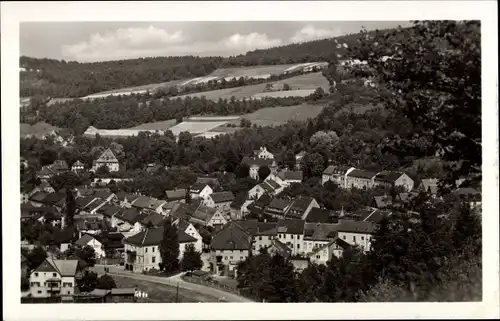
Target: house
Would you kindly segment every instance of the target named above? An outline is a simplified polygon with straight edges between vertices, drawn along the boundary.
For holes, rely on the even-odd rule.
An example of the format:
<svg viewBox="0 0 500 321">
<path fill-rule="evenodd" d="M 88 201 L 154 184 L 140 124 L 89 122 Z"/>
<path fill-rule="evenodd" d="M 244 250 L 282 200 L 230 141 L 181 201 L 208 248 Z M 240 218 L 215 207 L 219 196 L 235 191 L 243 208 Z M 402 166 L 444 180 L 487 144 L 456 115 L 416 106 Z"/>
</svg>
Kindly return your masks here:
<svg viewBox="0 0 500 321">
<path fill-rule="evenodd" d="M 247 234 L 252 236 L 252 253 L 256 255 L 259 254 L 262 249 L 267 249 L 272 245 L 272 241 L 277 238 L 277 222 L 259 222 L 254 219 L 250 220 L 244 220 L 232 221 L 244 230 Z"/>
<path fill-rule="evenodd" d="M 382 171 L 375 175 L 374 180 L 375 185 L 383 186 L 389 188 L 398 186 L 404 188 L 408 192 L 412 191 L 414 185 L 414 181 L 406 174 L 402 172 L 388 171 Z"/>
<path fill-rule="evenodd" d="M 42 181 L 38 187 L 40 191 L 47 193 L 55 193 L 55 191 L 53 187 L 46 181 Z"/>
<path fill-rule="evenodd" d="M 435 178 L 429 178 L 427 179 L 422 179 L 419 187 L 419 191 L 423 191 L 423 192 L 427 193 L 433 197 L 436 197 L 438 193 L 438 184 L 439 180 Z"/>
<path fill-rule="evenodd" d="M 371 189 L 374 185 L 374 178 L 376 173 L 364 170 L 358 169 L 353 169 L 346 174 L 345 183 L 345 188 Z"/>
<path fill-rule="evenodd" d="M 272 196 L 266 193 L 265 193 L 253 203 L 248 206 L 249 211 L 252 213 L 252 212 L 256 214 L 264 213 L 264 212 L 266 208 L 271 202 L 273 200 Z"/>
<path fill-rule="evenodd" d="M 190 194 L 192 199 L 200 198 L 204 199 L 214 192 L 214 191 L 208 184 L 204 183 L 194 183 L 190 188 Z"/>
<path fill-rule="evenodd" d="M 460 187 L 452 192 L 453 195 L 457 197 L 462 201 L 464 202 L 468 202 L 471 208 L 473 208 L 477 206 L 480 206 L 482 202 L 482 198 L 481 193 L 480 191 L 474 188 L 468 187 Z"/>
<path fill-rule="evenodd" d="M 266 147 L 260 147 L 260 149 L 254 151 L 254 156 L 259 159 L 274 159 L 274 155 L 270 152 L 268 151 Z"/>
<path fill-rule="evenodd" d="M 210 243 L 210 257 L 209 261 L 211 271 L 219 275 L 223 274 L 227 275 L 234 272 L 237 268 L 238 263 L 245 260 L 250 254 L 252 247 L 252 236 L 236 223 L 229 222 L 222 230 L 215 234 Z"/>
<path fill-rule="evenodd" d="M 293 203 L 293 201 L 286 199 L 277 198 L 273 198 L 272 200 L 266 208 L 265 210 L 265 214 L 270 215 L 274 217 L 280 218 L 284 218 L 286 213 Z"/>
<path fill-rule="evenodd" d="M 196 209 L 191 215 L 189 221 L 195 224 L 199 224 L 203 226 L 211 226 L 217 228 L 221 227 L 227 223 L 227 221 L 225 217 L 218 208 L 213 208 L 203 205 L 205 204 L 200 204 Z"/>
<path fill-rule="evenodd" d="M 249 167 L 249 176 L 253 178 L 254 179 L 259 180 L 259 178 L 258 171 L 261 166 L 267 166 L 271 169 L 271 173 L 275 172 L 276 170 L 276 164 L 274 160 L 272 159 L 266 159 L 254 158 L 244 157 L 242 161 L 242 163 L 247 164 Z"/>
<path fill-rule="evenodd" d="M 304 241 L 305 221 L 300 219 L 279 219 L 277 225 L 277 239 L 281 242 L 287 245 L 292 251 L 292 255 L 296 255 L 304 251 Z"/>
<path fill-rule="evenodd" d="M 122 241 L 124 237 L 123 233 L 117 232 L 107 232 L 94 236 L 102 243 L 105 253 L 108 253 L 107 259 L 120 258 L 124 258 L 124 246 Z"/>
<path fill-rule="evenodd" d="M 173 224 L 177 225 L 178 230 L 185 232 L 188 235 L 196 239 L 197 240 L 194 246 L 196 251 L 200 252 L 200 254 L 203 250 L 203 238 L 199 231 L 197 230 L 193 224 L 185 220 L 179 219 L 178 219 L 173 222 Z"/>
<path fill-rule="evenodd" d="M 40 265 L 31 272 L 30 277 L 30 292 L 32 297 L 43 298 L 43 297 L 64 296 L 71 296 L 75 293 L 76 281 L 82 277 L 84 270 L 79 260 L 55 260 L 47 257 Z"/>
<path fill-rule="evenodd" d="M 354 167 L 346 166 L 341 165 L 341 166 L 330 165 L 323 171 L 322 176 L 322 184 L 323 186 L 326 182 L 331 181 L 338 185 L 339 187 L 346 188 L 347 176 L 347 175 L 355 169 Z"/>
<path fill-rule="evenodd" d="M 303 172 L 301 171 L 282 171 L 277 174 L 277 175 L 284 183 L 287 186 L 293 183 L 301 183 L 303 179 Z"/>
<path fill-rule="evenodd" d="M 326 209 L 318 207 L 313 207 L 309 212 L 303 219 L 308 223 L 333 223 L 336 219 L 332 213 L 332 212 Z"/>
<path fill-rule="evenodd" d="M 336 236 L 333 240 L 326 244 L 318 247 L 311 252 L 307 256 L 311 263 L 318 265 L 326 265 L 332 258 L 334 256 L 338 258 L 342 257 L 343 251 L 350 247 L 350 244 Z"/>
<path fill-rule="evenodd" d="M 114 201 L 112 202 L 114 202 L 118 200 L 116 195 L 109 190 L 103 189 L 101 190 L 95 190 L 95 191 L 93 195 L 96 198 L 104 200 L 106 203 Z"/>
<path fill-rule="evenodd" d="M 44 205 L 43 200 L 47 197 L 48 193 L 43 192 L 39 191 L 41 192 L 36 192 L 28 198 L 30 204 L 36 207 L 40 207 Z"/>
<path fill-rule="evenodd" d="M 120 200 L 120 205 L 121 207 L 125 207 L 130 208 L 132 203 L 142 195 L 132 194 L 126 194 L 128 195 L 124 196 L 123 200 Z"/>
<path fill-rule="evenodd" d="M 231 220 L 239 220 L 243 218 L 245 216 L 250 213 L 250 211 L 247 207 L 255 201 L 251 199 L 246 199 L 243 197 L 236 197 L 236 199 L 232 202 L 230 206 L 231 214 Z"/>
<path fill-rule="evenodd" d="M 99 241 L 93 236 L 88 234 L 85 234 L 73 244 L 77 245 L 76 246 L 82 247 L 89 246 L 93 248 L 95 252 L 96 256 L 96 258 L 103 258 L 106 256 L 104 251 L 103 244 Z"/>
<path fill-rule="evenodd" d="M 320 206 L 314 198 L 310 197 L 299 196 L 295 199 L 290 207 L 287 211 L 285 215 L 286 218 L 294 218 L 305 219 L 309 213 L 313 208 L 319 208 Z"/>
<path fill-rule="evenodd" d="M 98 214 L 98 210 L 108 203 L 106 202 L 108 201 L 99 198 L 95 198 L 92 202 L 83 208 L 82 213 L 86 213 L 98 216 L 101 218 L 99 219 L 103 219 L 103 215 L 99 213 Z"/>
<path fill-rule="evenodd" d="M 151 197 L 145 196 L 140 196 L 132 202 L 131 201 L 131 206 L 132 208 L 136 208 L 140 210 L 150 210 L 155 212 L 159 214 L 165 214 L 164 207 L 167 203 L 165 200 L 159 200 Z"/>
<path fill-rule="evenodd" d="M 258 199 L 265 193 L 269 194 L 270 195 L 276 195 L 280 193 L 283 189 L 284 188 L 275 181 L 271 179 L 267 180 L 262 183 L 258 184 L 248 191 L 248 198 L 254 200 Z"/>
<path fill-rule="evenodd" d="M 125 260 L 125 269 L 140 273 L 153 269 L 159 269 L 159 263 L 162 262 L 159 248 L 162 240 L 164 228 L 162 227 L 157 228 L 147 229 L 127 238 L 123 239 L 126 259 Z M 193 237 L 187 234 L 183 230 L 178 230 L 179 254 L 178 259 L 181 260 L 185 250 L 188 245 L 196 245 L 197 240 Z"/>
<path fill-rule="evenodd" d="M 138 221 L 134 224 L 140 224 L 140 225 L 137 229 L 141 230 L 141 231 L 146 229 L 149 228 L 154 228 L 163 226 L 164 220 L 165 222 L 165 217 L 162 215 L 155 212 L 149 214 L 144 217 L 139 221 Z"/>
<path fill-rule="evenodd" d="M 371 238 L 375 231 L 376 224 L 370 221 L 366 221 L 346 220 L 339 220 L 338 227 L 337 226 L 338 237 L 341 238 L 348 243 L 355 246 L 358 246 L 366 252 L 370 250 L 370 242 Z"/>
<path fill-rule="evenodd" d="M 96 190 L 92 188 L 87 188 L 87 186 L 79 186 L 74 189 L 74 194 L 75 198 L 85 197 L 89 196 L 93 196 Z"/>
<path fill-rule="evenodd" d="M 118 228 L 119 231 L 127 231 L 131 229 L 134 225 L 136 221 L 136 217 L 140 215 L 140 211 L 136 208 L 127 208 L 123 209 L 112 217 L 111 222 L 111 226 L 114 227 Z"/>
<path fill-rule="evenodd" d="M 115 172 L 119 171 L 119 162 L 118 160 L 112 151 L 108 147 L 103 153 L 96 161 L 95 159 L 92 169 L 93 172 L 97 171 L 97 169 L 104 166 L 107 167 L 110 172 Z"/>
<path fill-rule="evenodd" d="M 295 155 L 296 163 L 296 167 L 299 171 L 301 167 L 302 159 L 303 159 L 305 155 L 305 151 L 303 151 L 299 152 L 299 153 Z"/>
<path fill-rule="evenodd" d="M 169 202 L 180 202 L 184 203 L 186 198 L 186 193 L 187 193 L 186 189 L 177 189 L 173 190 L 169 190 L 165 191 L 166 196 L 166 200 Z"/>
<path fill-rule="evenodd" d="M 37 172 L 36 176 L 42 181 L 46 181 L 52 177 L 57 174 L 57 173 L 47 166 L 43 166 L 41 170 Z"/>
<path fill-rule="evenodd" d="M 75 199 L 76 207 L 77 209 L 82 210 L 85 208 L 86 208 L 92 203 L 98 199 L 93 196 L 86 196 L 84 197 L 80 197 Z"/>
<path fill-rule="evenodd" d="M 102 222 L 100 222 L 97 218 L 93 217 L 89 217 L 87 218 L 75 218 L 76 223 L 76 227 L 78 231 L 78 237 L 81 237 L 80 238 L 85 234 L 90 234 L 95 235 L 101 233 L 102 229 Z"/>
<path fill-rule="evenodd" d="M 80 173 L 80 172 L 84 171 L 84 164 L 79 160 L 78 160 L 72 165 L 71 170 L 72 171 L 76 173 Z"/>
<path fill-rule="evenodd" d="M 54 163 L 50 165 L 51 170 L 56 173 L 59 173 L 64 172 L 69 170 L 69 167 L 66 161 L 64 160 L 55 160 Z"/>
<path fill-rule="evenodd" d="M 235 198 L 233 193 L 228 191 L 224 191 L 226 192 L 216 192 L 209 195 L 203 202 L 206 206 L 214 208 L 216 208 L 224 215 L 229 215 L 230 211 L 230 206 L 232 202 L 233 202 Z"/>
<path fill-rule="evenodd" d="M 47 196 L 41 200 L 42 205 L 54 207 L 60 210 L 61 210 L 63 205 L 64 205 L 66 196 L 65 193 L 62 193 L 59 192 L 55 193 L 51 193 L 47 194 Z"/>
</svg>

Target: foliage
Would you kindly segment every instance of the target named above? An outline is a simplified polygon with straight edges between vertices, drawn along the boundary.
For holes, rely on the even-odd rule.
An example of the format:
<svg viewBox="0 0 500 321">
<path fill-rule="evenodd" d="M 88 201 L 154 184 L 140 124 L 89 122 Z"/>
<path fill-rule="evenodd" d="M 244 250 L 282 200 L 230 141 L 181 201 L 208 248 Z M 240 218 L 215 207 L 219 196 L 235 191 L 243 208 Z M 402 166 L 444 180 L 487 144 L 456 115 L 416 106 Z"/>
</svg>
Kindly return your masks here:
<svg viewBox="0 0 500 321">
<path fill-rule="evenodd" d="M 28 276 L 23 276 L 25 277 L 21 277 L 21 291 L 28 291 L 30 288 L 30 281 Z"/>
<path fill-rule="evenodd" d="M 94 250 L 91 246 L 87 245 L 79 249 L 77 247 L 75 255 L 84 261 L 88 264 L 88 266 L 92 267 L 95 265 L 96 261 L 96 255 Z"/>
<path fill-rule="evenodd" d="M 77 280 L 77 285 L 81 293 L 82 292 L 90 292 L 94 290 L 99 285 L 97 273 L 90 271 L 86 270 L 83 274 L 82 278 L 79 280 Z"/>
<path fill-rule="evenodd" d="M 162 263 L 162 269 L 167 272 L 171 272 L 177 270 L 179 266 L 179 259 L 178 261 L 179 253 L 179 243 L 178 238 L 177 229 L 176 225 L 172 224 L 172 218 L 167 218 L 164 223 L 163 236 L 162 240 L 159 246 Z"/>
<path fill-rule="evenodd" d="M 113 278 L 109 275 L 108 274 L 104 274 L 98 278 L 96 288 L 99 289 L 105 289 L 110 290 L 117 287 L 115 282 Z"/>
<path fill-rule="evenodd" d="M 268 166 L 264 165 L 259 167 L 258 172 L 259 179 L 263 181 L 264 180 L 271 174 L 271 170 Z"/>
<path fill-rule="evenodd" d="M 27 263 L 29 270 L 31 271 L 36 268 L 41 264 L 44 262 L 47 257 L 47 253 L 44 249 L 44 248 L 40 246 L 36 246 L 26 255 Z"/>
<path fill-rule="evenodd" d="M 202 269 L 203 263 L 201 259 L 201 253 L 197 251 L 196 250 L 193 244 L 188 244 L 190 245 L 187 245 L 180 263 L 182 271 L 190 271 Z"/>
<path fill-rule="evenodd" d="M 74 226 L 74 217 L 76 213 L 76 203 L 75 198 L 73 192 L 70 188 L 67 188 L 66 191 L 66 226 L 70 227 Z"/>
</svg>

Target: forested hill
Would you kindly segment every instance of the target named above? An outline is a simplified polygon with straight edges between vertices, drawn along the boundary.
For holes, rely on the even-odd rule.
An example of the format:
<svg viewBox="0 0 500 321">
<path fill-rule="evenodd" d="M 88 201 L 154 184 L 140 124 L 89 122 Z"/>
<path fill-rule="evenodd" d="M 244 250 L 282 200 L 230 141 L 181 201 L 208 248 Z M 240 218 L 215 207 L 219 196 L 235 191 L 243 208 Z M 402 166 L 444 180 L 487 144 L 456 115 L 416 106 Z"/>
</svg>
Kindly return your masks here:
<svg viewBox="0 0 500 321">
<path fill-rule="evenodd" d="M 205 76 L 211 73 L 218 68 L 242 66 L 288 64 L 297 63 L 323 61 L 330 61 L 332 56 L 347 54 L 349 48 L 365 38 L 366 33 L 362 33 L 346 35 L 334 38 L 252 51 L 240 56 L 224 58 L 220 57 L 196 57 L 192 56 L 143 58 L 123 60 L 88 63 L 69 62 L 50 59 L 39 59 L 24 56 L 20 58 L 20 67 L 25 68 L 20 74 L 20 97 L 32 97 L 38 95 L 49 97 L 81 97 L 100 92 L 117 89 Z"/>
</svg>

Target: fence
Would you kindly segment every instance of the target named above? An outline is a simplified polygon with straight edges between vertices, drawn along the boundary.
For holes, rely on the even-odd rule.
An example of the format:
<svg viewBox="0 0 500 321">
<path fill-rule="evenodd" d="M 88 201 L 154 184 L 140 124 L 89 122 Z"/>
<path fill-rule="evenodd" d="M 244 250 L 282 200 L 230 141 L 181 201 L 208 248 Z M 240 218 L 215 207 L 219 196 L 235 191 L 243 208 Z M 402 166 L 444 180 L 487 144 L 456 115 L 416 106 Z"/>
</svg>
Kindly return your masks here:
<svg viewBox="0 0 500 321">
<path fill-rule="evenodd" d="M 239 289 L 237 289 L 233 287 L 221 284 L 217 282 L 200 279 L 186 276 L 181 277 L 184 281 L 202 285 L 220 289 L 224 291 L 232 293 L 238 295 L 242 295 Z"/>
</svg>

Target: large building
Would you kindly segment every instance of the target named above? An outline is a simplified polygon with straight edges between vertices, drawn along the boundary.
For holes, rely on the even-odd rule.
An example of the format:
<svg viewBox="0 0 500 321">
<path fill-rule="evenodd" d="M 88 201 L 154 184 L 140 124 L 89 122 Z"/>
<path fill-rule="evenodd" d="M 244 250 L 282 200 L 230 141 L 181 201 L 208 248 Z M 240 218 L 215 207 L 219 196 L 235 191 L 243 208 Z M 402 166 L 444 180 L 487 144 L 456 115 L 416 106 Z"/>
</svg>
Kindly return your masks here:
<svg viewBox="0 0 500 321">
<path fill-rule="evenodd" d="M 106 166 L 109 170 L 111 172 L 115 172 L 119 171 L 119 162 L 118 160 L 111 150 L 111 149 L 108 148 L 94 163 L 92 170 L 95 171 L 101 167 Z"/>
<path fill-rule="evenodd" d="M 43 298 L 43 297 L 64 296 L 72 296 L 75 292 L 76 283 L 77 279 L 82 278 L 83 268 L 78 260 L 54 260 L 51 258 L 46 258 L 38 267 L 33 270 L 30 276 L 30 292 L 32 297 Z"/>
</svg>

